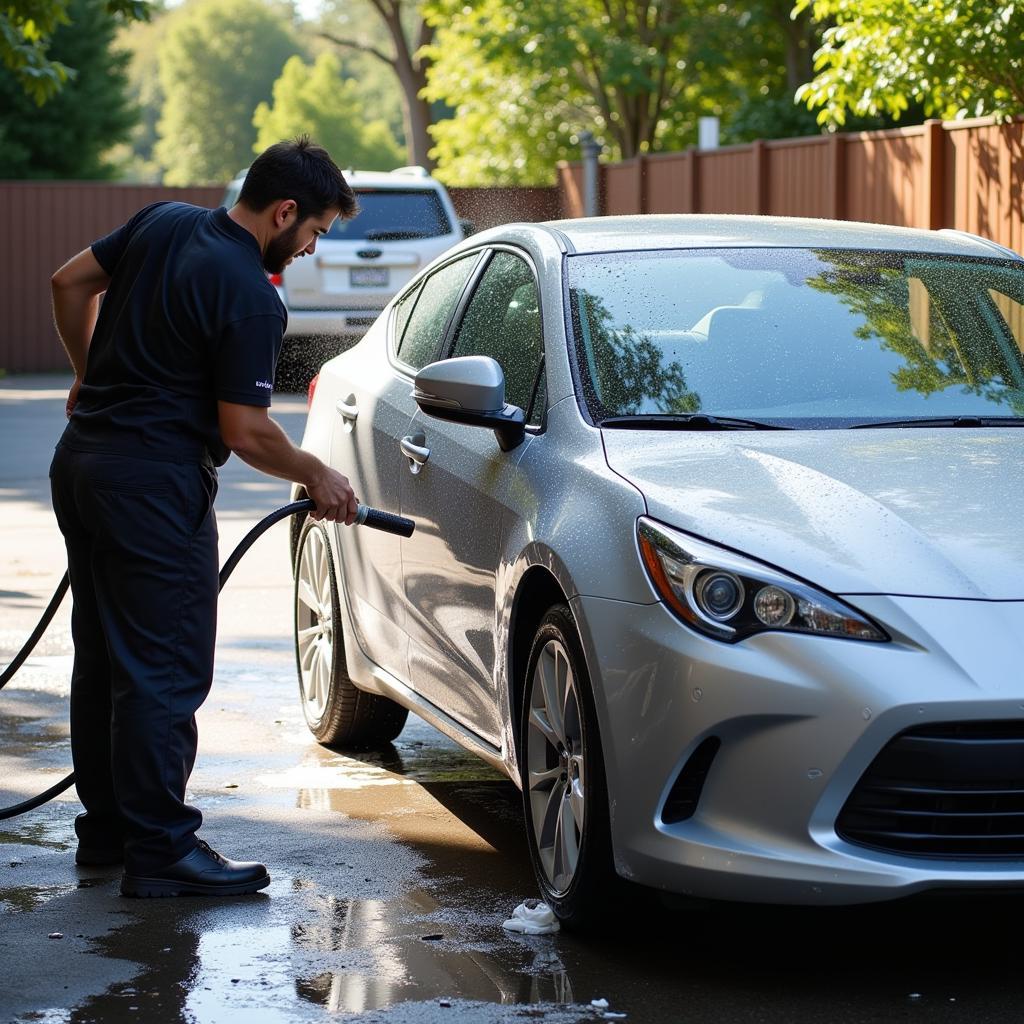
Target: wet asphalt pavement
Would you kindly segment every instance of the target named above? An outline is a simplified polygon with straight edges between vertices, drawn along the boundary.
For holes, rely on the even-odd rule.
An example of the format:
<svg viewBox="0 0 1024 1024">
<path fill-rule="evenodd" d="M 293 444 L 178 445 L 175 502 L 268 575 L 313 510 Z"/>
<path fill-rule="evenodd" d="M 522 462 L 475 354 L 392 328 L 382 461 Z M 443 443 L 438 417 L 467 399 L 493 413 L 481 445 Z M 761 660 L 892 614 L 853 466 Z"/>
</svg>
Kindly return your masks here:
<svg viewBox="0 0 1024 1024">
<path fill-rule="evenodd" d="M 119 870 L 74 866 L 74 789 L 24 817 L 0 823 L 0 1021 L 266 1023 L 347 1020 L 395 1022 L 591 1021 L 616 1012 L 630 1021 L 735 1022 L 1018 1021 L 1024 1014 L 1020 898 L 918 902 L 836 910 L 669 906 L 643 892 L 598 935 L 515 936 L 500 927 L 518 902 L 536 894 L 526 852 L 518 792 L 508 780 L 414 718 L 391 748 L 354 758 L 321 748 L 308 736 L 298 704 L 290 629 L 291 591 L 284 526 L 277 526 L 257 543 L 224 591 L 214 691 L 200 715 L 200 753 L 189 797 L 205 814 L 204 838 L 228 856 L 267 862 L 273 881 L 261 895 L 225 900 L 127 900 L 118 895 Z M 0 667 L 6 664 L 31 630 L 63 570 L 63 546 L 50 511 L 46 475 L 51 447 L 62 426 L 64 378 L 0 379 Z M 71 650 L 66 605 L 28 665 L 0 695 L 0 805 L 12 804 L 50 785 L 71 767 L 65 707 Z M 258 518 L 289 499 L 287 485 L 264 478 L 234 460 L 222 472 L 218 505 L 223 556 Z M 286 396 L 274 413 L 294 438 L 301 436 L 305 403 Z M 607 998 L 608 1011 L 589 1004 Z"/>
</svg>

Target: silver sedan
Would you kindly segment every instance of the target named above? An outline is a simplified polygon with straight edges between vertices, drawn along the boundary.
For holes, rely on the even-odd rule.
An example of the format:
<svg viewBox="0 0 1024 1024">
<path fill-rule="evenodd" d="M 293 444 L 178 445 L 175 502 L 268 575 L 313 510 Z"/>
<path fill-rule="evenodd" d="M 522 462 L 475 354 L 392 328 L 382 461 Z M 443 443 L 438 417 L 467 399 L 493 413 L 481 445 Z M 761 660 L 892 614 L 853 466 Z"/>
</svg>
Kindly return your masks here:
<svg viewBox="0 0 1024 1024">
<path fill-rule="evenodd" d="M 529 847 L 542 896 L 568 926 L 587 924 L 620 879 L 704 898 L 835 905 L 881 900 L 935 888 L 1024 886 L 1024 529 L 1024 260 L 976 236 L 781 218 L 660 216 L 583 220 L 496 228 L 452 248 L 401 291 L 358 346 L 324 365 L 312 396 L 304 445 L 349 476 L 361 500 L 415 520 L 411 538 L 308 521 L 294 529 L 296 643 L 303 708 L 320 742 L 351 749 L 394 739 L 410 710 L 505 772 L 522 788 Z"/>
</svg>

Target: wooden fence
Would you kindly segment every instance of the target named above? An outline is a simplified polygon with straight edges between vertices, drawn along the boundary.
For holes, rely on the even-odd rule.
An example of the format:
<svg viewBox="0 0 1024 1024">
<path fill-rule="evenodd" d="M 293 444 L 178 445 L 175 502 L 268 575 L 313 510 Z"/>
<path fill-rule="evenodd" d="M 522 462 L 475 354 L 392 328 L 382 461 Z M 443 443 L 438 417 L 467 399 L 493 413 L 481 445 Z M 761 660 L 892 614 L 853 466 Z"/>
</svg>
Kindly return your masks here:
<svg viewBox="0 0 1024 1024">
<path fill-rule="evenodd" d="M 885 131 L 842 134 L 763 142 L 719 149 L 650 155 L 601 167 L 602 214 L 666 213 L 732 213 L 835 218 L 925 228 L 949 227 L 974 232 L 1020 252 L 1024 243 L 1024 119 L 998 126 L 990 118 L 951 122 L 930 121 L 921 126 Z M 581 163 L 559 165 L 560 204 L 568 216 L 583 215 Z"/>
<path fill-rule="evenodd" d="M 0 239 L 0 369 L 9 372 L 42 372 L 67 369 L 67 360 L 53 327 L 49 283 L 51 274 L 65 261 L 149 203 L 169 199 L 209 206 L 219 205 L 224 188 L 191 188 L 181 189 L 101 183 L 0 181 L 0 221 L 5 227 Z M 484 188 L 450 190 L 458 215 L 473 221 L 477 230 L 513 220 L 532 221 L 556 218 L 561 213 L 557 188 Z"/>
</svg>

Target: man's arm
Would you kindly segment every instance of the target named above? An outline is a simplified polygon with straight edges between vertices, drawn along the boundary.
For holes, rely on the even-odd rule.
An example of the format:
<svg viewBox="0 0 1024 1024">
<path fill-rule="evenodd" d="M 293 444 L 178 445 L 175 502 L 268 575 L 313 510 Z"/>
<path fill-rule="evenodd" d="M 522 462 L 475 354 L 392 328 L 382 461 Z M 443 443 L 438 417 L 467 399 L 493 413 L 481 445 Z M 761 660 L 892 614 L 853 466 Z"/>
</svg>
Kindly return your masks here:
<svg viewBox="0 0 1024 1024">
<path fill-rule="evenodd" d="M 71 415 L 85 373 L 88 350 L 96 323 L 99 307 L 99 297 L 109 285 L 110 277 L 102 268 L 89 248 L 75 256 L 52 275 L 51 282 L 55 326 L 75 372 L 75 379 L 68 397 L 66 415 Z"/>
<path fill-rule="evenodd" d="M 350 526 L 357 514 L 357 500 L 347 478 L 329 467 L 315 456 L 295 446 L 276 422 L 271 419 L 266 408 L 255 406 L 218 401 L 219 428 L 223 442 L 245 462 L 262 472 L 303 485 L 318 509 L 312 518 L 343 522 Z"/>
</svg>

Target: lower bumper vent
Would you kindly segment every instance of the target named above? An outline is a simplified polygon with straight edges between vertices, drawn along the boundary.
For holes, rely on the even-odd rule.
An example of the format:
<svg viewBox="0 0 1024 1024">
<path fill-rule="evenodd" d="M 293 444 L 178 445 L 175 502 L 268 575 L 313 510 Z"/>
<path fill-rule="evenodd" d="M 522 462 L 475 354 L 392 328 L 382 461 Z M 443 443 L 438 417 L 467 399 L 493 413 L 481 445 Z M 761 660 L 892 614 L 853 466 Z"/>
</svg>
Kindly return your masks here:
<svg viewBox="0 0 1024 1024">
<path fill-rule="evenodd" d="M 708 737 L 698 745 L 681 770 L 666 799 L 661 815 L 663 823 L 672 824 L 691 818 L 695 812 L 711 765 L 721 745 L 721 741 L 716 737 Z"/>
<path fill-rule="evenodd" d="M 844 806 L 835 825 L 838 835 L 846 841 L 875 849 L 907 855 L 949 859 L 1024 859 L 1024 721 L 988 721 L 934 725 L 908 730 L 892 740 L 868 768 Z"/>
</svg>

